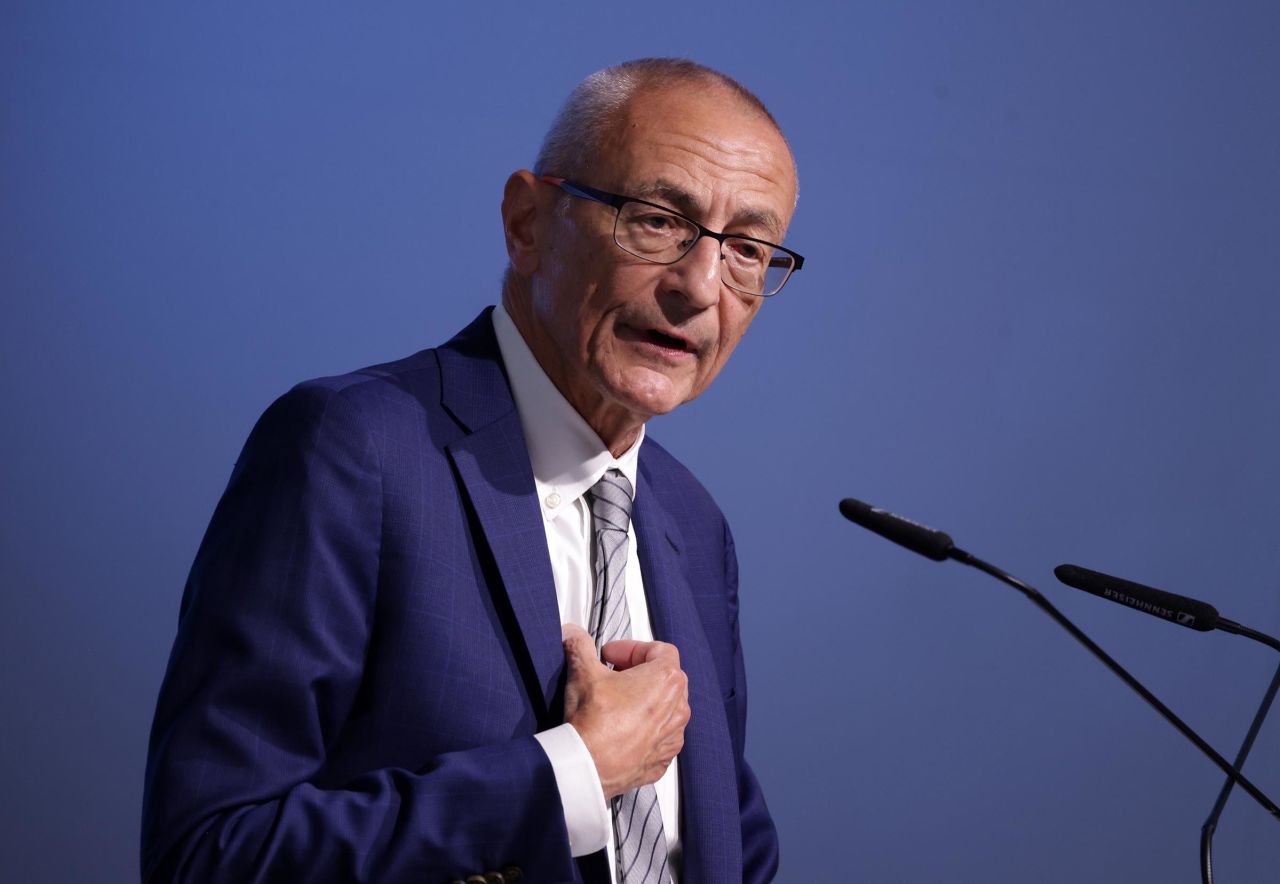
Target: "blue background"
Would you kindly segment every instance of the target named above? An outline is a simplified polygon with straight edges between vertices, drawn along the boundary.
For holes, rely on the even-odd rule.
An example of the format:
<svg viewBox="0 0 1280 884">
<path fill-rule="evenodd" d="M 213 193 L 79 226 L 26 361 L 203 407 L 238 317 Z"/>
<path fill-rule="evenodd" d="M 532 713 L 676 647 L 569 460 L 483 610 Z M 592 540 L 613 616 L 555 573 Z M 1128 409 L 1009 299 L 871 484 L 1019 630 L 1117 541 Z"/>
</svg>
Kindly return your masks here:
<svg viewBox="0 0 1280 884">
<path fill-rule="evenodd" d="M 788 241 L 811 262 L 762 313 L 720 380 L 701 400 L 650 428 L 703 478 L 729 516 L 738 540 L 752 701 L 749 749 L 782 834 L 782 881 L 957 882 L 1196 882 L 1196 835 L 1221 780 L 1209 762 L 1023 598 L 971 570 L 924 561 L 839 519 L 835 501 L 851 494 L 949 530 L 961 545 L 1033 582 L 1226 754 L 1233 755 L 1276 662 L 1274 652 L 1229 635 L 1191 633 L 1058 586 L 1050 568 L 1069 560 L 1209 600 L 1231 618 L 1280 634 L 1280 348 L 1280 8 L 1273 2 L 442 4 L 76 4 L 8 1 L 0 18 L 0 284 L 3 294 L 0 446 L 0 707 L 3 711 L 0 875 L 13 882 L 133 881 L 146 737 L 187 568 L 244 437 L 261 409 L 297 380 L 400 356 L 445 339 L 496 298 L 504 257 L 497 210 L 506 174 L 530 163 L 545 127 L 575 81 L 610 62 L 647 54 L 686 54 L 740 78 L 771 106 L 794 144 L 802 196 Z M 1237 791 L 1217 837 L 1221 882 L 1276 881 L 1280 860 L 1276 823 Z M 1246 771 L 1280 799 L 1280 721 L 1270 721 Z"/>
</svg>

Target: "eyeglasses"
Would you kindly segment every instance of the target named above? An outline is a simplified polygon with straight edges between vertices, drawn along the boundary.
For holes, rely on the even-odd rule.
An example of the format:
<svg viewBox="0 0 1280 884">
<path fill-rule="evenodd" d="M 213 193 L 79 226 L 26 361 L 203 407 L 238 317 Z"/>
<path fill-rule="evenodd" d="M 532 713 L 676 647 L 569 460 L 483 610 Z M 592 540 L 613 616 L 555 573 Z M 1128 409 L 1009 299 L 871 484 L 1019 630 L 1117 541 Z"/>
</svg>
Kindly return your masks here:
<svg viewBox="0 0 1280 884">
<path fill-rule="evenodd" d="M 620 248 L 633 256 L 658 264 L 673 264 L 689 253 L 703 236 L 719 241 L 723 283 L 734 290 L 755 296 L 766 297 L 777 294 L 794 271 L 800 270 L 805 260 L 802 256 L 781 246 L 751 237 L 712 231 L 697 222 L 666 207 L 643 200 L 603 191 L 553 176 L 540 176 L 543 182 L 556 186 L 573 196 L 605 204 L 617 210 L 612 239 Z"/>
</svg>

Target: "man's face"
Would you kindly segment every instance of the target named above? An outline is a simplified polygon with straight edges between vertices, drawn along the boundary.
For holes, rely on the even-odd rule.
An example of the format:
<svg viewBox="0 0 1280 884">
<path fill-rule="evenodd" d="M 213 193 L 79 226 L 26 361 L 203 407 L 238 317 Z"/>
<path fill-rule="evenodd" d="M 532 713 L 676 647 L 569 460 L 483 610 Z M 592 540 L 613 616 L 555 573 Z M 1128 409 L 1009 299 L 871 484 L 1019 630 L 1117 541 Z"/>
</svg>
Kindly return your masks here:
<svg viewBox="0 0 1280 884">
<path fill-rule="evenodd" d="M 548 219 L 538 271 L 531 281 L 533 309 L 539 328 L 532 348 L 554 382 L 597 431 L 626 417 L 642 420 L 667 412 L 701 393 L 719 372 L 760 307 L 763 299 L 728 288 L 721 280 L 720 243 L 705 237 L 674 265 L 653 264 L 624 252 L 611 239 L 616 211 L 603 204 L 572 198 Z M 781 243 L 795 203 L 796 185 L 790 151 L 772 125 L 721 89 L 684 86 L 634 99 L 584 184 L 668 206 L 714 230 L 738 233 Z"/>
</svg>

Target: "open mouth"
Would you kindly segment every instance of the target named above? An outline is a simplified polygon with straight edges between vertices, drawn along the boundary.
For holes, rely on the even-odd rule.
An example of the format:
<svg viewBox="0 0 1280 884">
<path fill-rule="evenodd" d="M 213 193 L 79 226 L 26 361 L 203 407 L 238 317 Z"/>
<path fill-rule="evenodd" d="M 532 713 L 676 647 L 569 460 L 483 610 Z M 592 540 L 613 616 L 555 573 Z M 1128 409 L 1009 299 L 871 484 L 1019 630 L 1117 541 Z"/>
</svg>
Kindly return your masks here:
<svg viewBox="0 0 1280 884">
<path fill-rule="evenodd" d="M 650 328 L 643 333 L 643 338 L 648 342 L 664 348 L 685 352 L 690 352 L 693 348 L 687 341 Z"/>
</svg>

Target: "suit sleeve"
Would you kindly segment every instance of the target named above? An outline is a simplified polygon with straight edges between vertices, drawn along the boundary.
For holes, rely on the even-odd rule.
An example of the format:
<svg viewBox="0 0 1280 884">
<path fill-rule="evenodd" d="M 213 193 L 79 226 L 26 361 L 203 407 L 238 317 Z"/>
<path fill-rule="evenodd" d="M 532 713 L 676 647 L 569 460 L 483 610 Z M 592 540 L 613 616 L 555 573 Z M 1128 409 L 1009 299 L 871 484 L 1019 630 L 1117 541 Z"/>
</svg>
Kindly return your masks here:
<svg viewBox="0 0 1280 884">
<path fill-rule="evenodd" d="M 760 785 L 745 758 L 745 744 L 747 709 L 747 695 L 744 659 L 740 638 L 738 611 L 738 571 L 735 545 L 727 523 L 724 528 L 726 584 L 730 606 L 734 653 L 734 694 L 726 704 L 738 775 L 739 806 L 742 831 L 743 875 L 744 884 L 762 884 L 773 880 L 779 865 L 779 848 L 776 828 L 768 811 Z"/>
<path fill-rule="evenodd" d="M 525 882 L 573 880 L 574 874 L 554 775 L 546 755 L 533 737 L 426 758 L 403 768 L 373 769 L 336 784 L 322 774 L 326 756 L 360 699 L 363 663 L 373 629 L 379 565 L 383 491 L 378 448 L 360 411 L 342 392 L 314 383 L 296 388 L 269 408 L 251 434 L 201 546 L 184 593 L 177 636 L 157 706 L 147 767 L 141 862 L 143 882 L 362 882 L 434 884 L 509 866 L 522 868 Z"/>
</svg>

